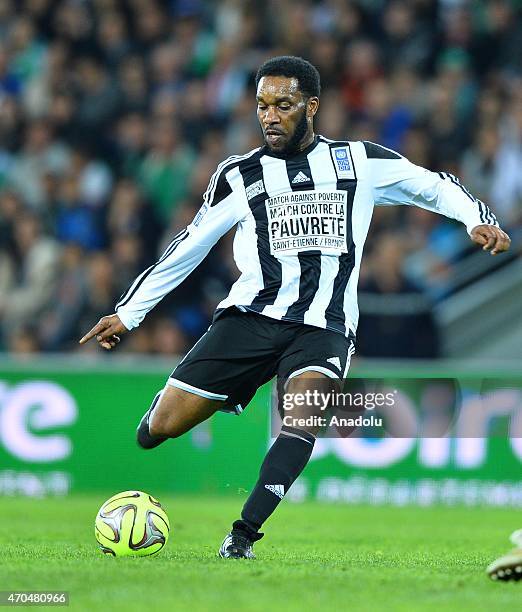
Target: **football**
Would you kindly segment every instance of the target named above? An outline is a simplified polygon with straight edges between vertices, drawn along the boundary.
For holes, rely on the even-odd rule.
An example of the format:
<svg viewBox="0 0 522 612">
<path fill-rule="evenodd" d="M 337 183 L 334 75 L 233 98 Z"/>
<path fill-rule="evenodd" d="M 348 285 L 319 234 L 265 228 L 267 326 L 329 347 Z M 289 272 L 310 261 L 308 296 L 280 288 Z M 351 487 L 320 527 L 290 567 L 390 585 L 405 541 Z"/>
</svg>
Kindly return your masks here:
<svg viewBox="0 0 522 612">
<path fill-rule="evenodd" d="M 102 552 L 114 556 L 150 556 L 159 553 L 167 543 L 170 527 L 168 517 L 158 500 L 146 493 L 139 491 L 127 491 L 116 494 L 106 501 L 101 507 L 96 517 L 95 524 L 95 535 Z"/>
</svg>

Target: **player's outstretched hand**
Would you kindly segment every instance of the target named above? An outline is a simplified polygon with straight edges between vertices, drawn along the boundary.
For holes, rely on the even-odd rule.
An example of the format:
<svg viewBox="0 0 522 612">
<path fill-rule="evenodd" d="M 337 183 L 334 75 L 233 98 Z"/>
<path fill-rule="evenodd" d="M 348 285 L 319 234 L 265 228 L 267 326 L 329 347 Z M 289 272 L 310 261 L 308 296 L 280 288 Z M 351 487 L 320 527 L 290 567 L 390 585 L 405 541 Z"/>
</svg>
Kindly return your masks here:
<svg viewBox="0 0 522 612">
<path fill-rule="evenodd" d="M 117 313 L 109 316 L 102 317 L 96 325 L 79 340 L 79 344 L 84 344 L 95 337 L 101 347 L 107 350 L 110 350 L 116 346 L 120 341 L 119 335 L 120 335 L 128 331 L 121 321 Z"/>
<path fill-rule="evenodd" d="M 479 225 L 472 229 L 470 236 L 472 240 L 486 251 L 490 251 L 491 255 L 495 255 L 501 252 L 509 250 L 511 240 L 507 233 L 498 227 L 490 225 Z"/>
</svg>

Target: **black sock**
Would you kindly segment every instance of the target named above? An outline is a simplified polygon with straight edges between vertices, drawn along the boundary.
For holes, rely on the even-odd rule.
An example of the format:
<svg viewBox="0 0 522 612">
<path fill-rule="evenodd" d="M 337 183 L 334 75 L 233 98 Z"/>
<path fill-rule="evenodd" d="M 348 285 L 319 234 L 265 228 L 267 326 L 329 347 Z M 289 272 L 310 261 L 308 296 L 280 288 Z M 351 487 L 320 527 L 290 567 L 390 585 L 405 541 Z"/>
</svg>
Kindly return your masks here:
<svg viewBox="0 0 522 612">
<path fill-rule="evenodd" d="M 235 521 L 233 525 L 233 531 L 244 532 L 252 540 L 260 539 L 263 534 L 257 533 L 261 526 L 274 511 L 290 487 L 305 467 L 311 455 L 315 440 L 314 436 L 302 430 L 288 427 L 284 427 L 276 440 L 268 452 L 261 467 L 258 481 L 246 502 L 241 513 L 241 520 Z"/>
</svg>

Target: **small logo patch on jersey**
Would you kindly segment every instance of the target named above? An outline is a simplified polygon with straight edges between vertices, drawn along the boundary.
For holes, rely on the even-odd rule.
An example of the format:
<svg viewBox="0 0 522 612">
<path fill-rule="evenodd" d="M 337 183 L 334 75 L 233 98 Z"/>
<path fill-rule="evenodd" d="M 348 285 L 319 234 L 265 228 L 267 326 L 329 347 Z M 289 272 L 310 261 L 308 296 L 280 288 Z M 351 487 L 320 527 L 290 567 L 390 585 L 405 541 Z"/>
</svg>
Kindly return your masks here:
<svg viewBox="0 0 522 612">
<path fill-rule="evenodd" d="M 325 360 L 335 366 L 337 369 L 341 370 L 341 363 L 339 357 L 332 357 Z"/>
<path fill-rule="evenodd" d="M 250 200 L 256 196 L 264 192 L 265 190 L 262 178 L 246 188 L 246 191 L 247 199 Z"/>
<path fill-rule="evenodd" d="M 303 183 L 312 180 L 301 171 L 294 177 L 293 181 L 292 179 L 292 184 Z"/>
<path fill-rule="evenodd" d="M 274 485 L 266 484 L 265 488 L 273 493 L 278 497 L 281 499 L 283 498 L 285 494 L 284 485 L 280 484 Z"/>
<path fill-rule="evenodd" d="M 349 149 L 346 145 L 342 147 L 338 147 L 332 148 L 332 153 L 337 177 L 343 179 L 354 179 L 355 175 L 353 167 L 352 167 Z"/>
<path fill-rule="evenodd" d="M 195 216 L 194 221 L 193 219 L 192 226 L 197 227 L 207 212 L 209 208 L 208 204 L 204 203 L 201 207 L 200 209 Z"/>
</svg>

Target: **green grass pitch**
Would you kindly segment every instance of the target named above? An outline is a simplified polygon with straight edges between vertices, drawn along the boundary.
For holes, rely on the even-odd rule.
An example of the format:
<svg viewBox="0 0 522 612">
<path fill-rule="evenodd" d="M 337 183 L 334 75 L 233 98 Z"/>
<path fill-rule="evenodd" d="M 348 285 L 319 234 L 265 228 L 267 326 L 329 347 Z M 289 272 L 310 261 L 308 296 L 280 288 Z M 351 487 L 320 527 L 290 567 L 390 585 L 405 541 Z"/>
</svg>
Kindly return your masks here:
<svg viewBox="0 0 522 612">
<path fill-rule="evenodd" d="M 224 561 L 215 556 L 220 543 L 244 498 L 179 498 L 159 496 L 171 520 L 171 537 L 166 549 L 155 558 L 117 559 L 99 553 L 93 532 L 94 514 L 109 494 L 40 500 L 0 498 L 0 590 L 69 590 L 71 610 L 181 610 L 189 612 L 223 610 L 265 611 L 273 608 L 287 611 L 338 610 L 440 610 L 517 609 L 522 595 L 522 584 L 491 582 L 483 571 L 491 559 L 508 549 L 507 535 L 522 524 L 521 511 L 496 509 L 355 507 L 314 503 L 294 504 L 284 501 L 266 526 L 264 539 L 256 544 L 257 561 Z"/>
</svg>

